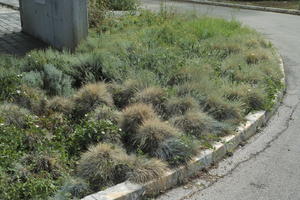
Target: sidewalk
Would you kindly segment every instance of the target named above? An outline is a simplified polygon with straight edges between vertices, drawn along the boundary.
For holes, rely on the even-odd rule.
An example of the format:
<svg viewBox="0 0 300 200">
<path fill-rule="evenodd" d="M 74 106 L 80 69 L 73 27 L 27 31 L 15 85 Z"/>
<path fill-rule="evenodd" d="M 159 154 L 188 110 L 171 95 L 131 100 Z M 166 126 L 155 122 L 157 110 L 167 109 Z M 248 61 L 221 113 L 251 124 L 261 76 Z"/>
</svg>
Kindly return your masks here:
<svg viewBox="0 0 300 200">
<path fill-rule="evenodd" d="M 47 46 L 43 43 L 21 32 L 21 28 L 20 17 L 19 12 L 11 9 L 0 6 L 0 54 L 9 54 L 21 56 L 25 54 L 29 51 L 33 49 L 46 47 Z M 8 1 L 13 2 L 12 0 L 5 0 Z M 0 1 L 4 1 L 4 0 L 0 0 Z"/>
</svg>

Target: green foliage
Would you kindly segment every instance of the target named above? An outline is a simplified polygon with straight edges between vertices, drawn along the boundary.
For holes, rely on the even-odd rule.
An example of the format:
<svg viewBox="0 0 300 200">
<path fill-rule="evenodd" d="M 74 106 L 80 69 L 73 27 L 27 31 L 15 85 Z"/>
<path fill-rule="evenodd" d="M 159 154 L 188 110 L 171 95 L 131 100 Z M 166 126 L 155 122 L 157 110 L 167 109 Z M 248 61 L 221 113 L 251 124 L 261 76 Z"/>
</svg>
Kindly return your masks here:
<svg viewBox="0 0 300 200">
<path fill-rule="evenodd" d="M 138 0 L 109 0 L 109 8 L 113 10 L 136 10 L 138 5 Z"/>
<path fill-rule="evenodd" d="M 169 163 L 169 165 L 174 167 L 179 165 L 186 164 L 192 157 L 195 153 L 195 149 L 190 145 L 183 140 L 175 138 L 171 138 L 166 140 L 159 144 L 158 148 L 153 152 L 153 155 L 158 158 L 164 160 Z"/>
<path fill-rule="evenodd" d="M 19 128 L 23 128 L 27 126 L 28 119 L 32 116 L 31 115 L 29 111 L 23 108 L 18 107 L 17 105 L 11 104 L 3 104 L 1 105 L 0 106 L 0 110 L 1 116 L 4 120 L 5 125 L 6 124 L 15 126 Z"/>
<path fill-rule="evenodd" d="M 0 156 L 0 195 L 0 199 L 46 199 L 50 196 L 63 199 L 80 198 L 87 194 L 126 180 L 142 183 L 160 177 L 167 169 L 167 163 L 172 167 L 187 163 L 197 150 L 212 147 L 211 143 L 230 133 L 244 118 L 251 111 L 271 108 L 277 91 L 283 87 L 281 80 L 282 76 L 272 45 L 264 40 L 261 35 L 233 20 L 231 21 L 171 13 L 164 8 L 158 14 L 143 10 L 137 15 L 130 14 L 117 17 L 110 17 L 104 12 L 113 5 L 104 0 L 90 0 L 89 10 L 91 30 L 88 38 L 73 53 L 51 49 L 31 51 L 23 59 L 0 55 L 0 109 L 13 103 L 19 106 L 8 112 L 6 108 L 0 114 Z M 128 9 L 133 1 L 116 1 L 120 9 Z M 123 146 L 134 155 L 128 156 L 122 148 Z M 73 174 L 79 174 L 84 181 L 80 180 L 77 176 L 69 179 Z M 175 128 L 166 122 L 167 119 L 174 124 Z M 28 118 L 23 114 L 28 112 Z"/>
<path fill-rule="evenodd" d="M 131 139 L 131 140 L 136 147 L 146 153 L 152 154 L 153 156 L 153 152 L 158 148 L 159 144 L 168 139 L 175 136 L 179 135 L 178 130 L 177 130 L 167 123 L 159 121 L 160 120 L 155 119 L 151 119 L 143 122 L 143 124 L 138 128 L 136 135 L 135 133 Z"/>
<path fill-rule="evenodd" d="M 121 115 L 118 111 L 113 109 L 113 108 L 106 106 L 99 106 L 92 112 L 88 114 L 88 118 L 92 121 L 107 120 L 113 122 L 111 123 L 117 124 L 120 120 Z"/>
<path fill-rule="evenodd" d="M 77 118 L 81 118 L 82 117 L 89 112 L 93 110 L 98 106 L 102 105 L 113 106 L 113 100 L 111 95 L 107 90 L 105 83 L 97 83 L 93 84 L 89 84 L 81 88 L 75 95 L 73 99 L 74 99 L 74 105 L 75 103 L 74 111 L 73 115 Z"/>
<path fill-rule="evenodd" d="M 115 184 L 123 181 L 126 177 L 126 173 L 121 174 L 124 177 L 119 177 L 119 179 L 115 179 L 114 176 L 119 175 L 118 170 L 119 167 L 126 167 L 129 161 L 129 157 L 124 150 L 117 146 L 110 144 L 100 143 L 95 146 L 90 147 L 87 152 L 83 153 L 80 160 L 77 168 L 79 176 L 88 181 L 92 187 L 96 189 L 100 189 L 101 187 L 106 186 L 112 184 L 112 180 L 118 181 Z"/>
<path fill-rule="evenodd" d="M 136 133 L 137 130 L 141 124 L 147 120 L 154 119 L 158 118 L 157 117 L 151 105 L 150 105 L 139 103 L 135 104 L 133 104 L 125 108 L 122 112 L 120 124 L 120 126 L 124 132 L 129 133 L 129 134 Z"/>
<path fill-rule="evenodd" d="M 137 183 L 144 183 L 150 181 L 154 179 L 160 178 L 162 174 L 164 174 L 167 170 L 167 165 L 163 162 L 161 160 L 155 159 L 146 159 L 142 157 L 138 157 L 133 160 L 133 166 L 134 166 L 133 170 L 129 172 L 128 176 L 128 180 Z"/>
<path fill-rule="evenodd" d="M 44 66 L 43 83 L 44 81 L 43 87 L 48 93 L 48 94 L 52 96 L 57 95 L 62 95 L 67 96 L 73 93 L 73 90 L 71 86 L 72 82 L 72 81 L 69 76 L 64 74 L 59 70 L 54 67 L 55 66 L 50 65 L 46 65 Z"/>
<path fill-rule="evenodd" d="M 14 66 L 9 65 L 9 62 L 8 65 L 5 61 L 10 58 L 8 58 L 0 56 L 0 101 L 11 101 L 13 95 L 18 93 L 20 82 L 21 84 L 21 76 L 22 75 L 18 74 L 18 70 L 14 68 Z M 4 59 L 4 63 L 3 61 Z"/>
<path fill-rule="evenodd" d="M 69 153 L 77 155 L 81 152 L 87 149 L 87 147 L 93 144 L 100 142 L 104 142 L 121 145 L 121 138 L 123 133 L 122 132 L 119 128 L 110 121 L 104 120 L 101 120 L 97 121 L 84 121 L 80 124 L 75 126 L 74 128 L 74 132 L 70 135 L 72 141 L 69 147 Z"/>
<path fill-rule="evenodd" d="M 56 193 L 53 199 L 58 200 L 67 200 L 71 198 L 82 198 L 90 192 L 89 185 L 83 180 L 79 178 L 75 178 L 69 177 L 65 182 L 61 189 Z"/>
</svg>

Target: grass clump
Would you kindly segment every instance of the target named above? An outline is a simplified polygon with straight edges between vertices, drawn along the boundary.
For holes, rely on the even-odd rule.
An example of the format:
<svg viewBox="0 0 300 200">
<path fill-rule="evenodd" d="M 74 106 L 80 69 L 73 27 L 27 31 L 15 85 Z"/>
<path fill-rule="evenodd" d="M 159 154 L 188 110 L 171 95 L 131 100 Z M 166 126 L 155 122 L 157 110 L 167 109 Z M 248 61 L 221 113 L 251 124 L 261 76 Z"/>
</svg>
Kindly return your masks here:
<svg viewBox="0 0 300 200">
<path fill-rule="evenodd" d="M 160 143 L 172 137 L 179 135 L 178 130 L 177 130 L 166 122 L 161 122 L 160 120 L 154 119 L 149 119 L 151 120 L 144 121 L 137 131 L 132 140 L 134 145 L 139 149 L 141 149 L 143 152 L 153 154 L 153 153 L 158 147 Z"/>
<path fill-rule="evenodd" d="M 120 121 L 121 113 L 118 111 L 110 107 L 103 105 L 105 106 L 100 106 L 98 107 L 92 112 L 88 115 L 88 117 L 91 121 L 108 120 L 116 124 Z"/>
<path fill-rule="evenodd" d="M 27 109 L 21 108 L 19 106 L 12 104 L 2 104 L 0 107 L 1 118 L 3 118 L 5 123 L 9 125 L 13 125 L 19 128 L 23 128 L 26 127 L 28 120 L 28 119 L 31 115 L 31 114 Z"/>
<path fill-rule="evenodd" d="M 218 122 L 209 116 L 207 114 L 200 111 L 194 112 L 196 111 L 189 111 L 184 115 L 175 117 L 169 120 L 175 125 L 175 126 L 181 129 L 187 134 L 189 134 L 195 136 L 199 138 L 205 135 L 206 134 L 212 133 L 216 133 L 220 135 L 224 135 L 227 131 L 224 126 L 222 126 L 220 122 Z"/>
<path fill-rule="evenodd" d="M 102 105 L 113 106 L 113 100 L 110 93 L 107 91 L 106 84 L 102 83 L 95 83 L 93 84 L 89 84 L 81 88 L 75 95 L 73 99 L 75 104 L 74 111 L 74 115 L 78 117 L 81 117 L 93 110 L 98 106 Z"/>
<path fill-rule="evenodd" d="M 128 176 L 128 180 L 137 183 L 144 183 L 155 179 L 159 179 L 163 173 L 164 174 L 167 170 L 167 164 L 163 162 L 160 160 L 154 158 L 150 159 L 146 159 L 141 157 L 139 157 L 135 159 L 133 165 L 134 165 L 134 169 L 130 172 Z"/>
<path fill-rule="evenodd" d="M 188 96 L 184 97 L 174 97 L 167 100 L 166 105 L 166 109 L 169 116 L 180 115 L 182 115 L 191 110 L 197 110 L 199 109 L 199 105 L 197 101 L 193 98 Z"/>
<path fill-rule="evenodd" d="M 104 186 L 112 184 L 111 182 L 114 178 L 116 171 L 117 166 L 121 165 L 125 165 L 129 158 L 125 151 L 119 147 L 111 144 L 100 143 L 90 147 L 87 152 L 83 153 L 79 162 L 77 169 L 79 176 L 86 180 L 94 187 L 99 189 Z M 124 177 L 120 177 L 123 178 L 117 181 L 120 182 L 125 179 L 126 174 L 123 174 Z"/>
<path fill-rule="evenodd" d="M 141 103 L 136 103 L 138 104 L 133 104 L 125 108 L 122 112 L 120 124 L 121 129 L 126 132 L 129 133 L 136 133 L 136 132 L 140 125 L 142 125 L 146 120 L 155 119 L 157 118 L 157 116 L 153 109 L 151 105 L 149 105 Z"/>
<path fill-rule="evenodd" d="M 71 114 L 74 108 L 74 104 L 72 100 L 68 98 L 64 97 L 60 97 L 58 96 L 51 99 L 47 102 L 46 109 L 48 112 L 52 113 L 56 112 L 61 113 L 68 115 Z"/>
<path fill-rule="evenodd" d="M 153 105 L 154 109 L 159 113 L 164 114 L 164 103 L 167 98 L 167 96 L 166 91 L 161 88 L 155 87 L 149 87 L 135 94 L 137 95 L 133 98 L 133 102 L 137 102 L 142 103 L 149 104 Z"/>
</svg>

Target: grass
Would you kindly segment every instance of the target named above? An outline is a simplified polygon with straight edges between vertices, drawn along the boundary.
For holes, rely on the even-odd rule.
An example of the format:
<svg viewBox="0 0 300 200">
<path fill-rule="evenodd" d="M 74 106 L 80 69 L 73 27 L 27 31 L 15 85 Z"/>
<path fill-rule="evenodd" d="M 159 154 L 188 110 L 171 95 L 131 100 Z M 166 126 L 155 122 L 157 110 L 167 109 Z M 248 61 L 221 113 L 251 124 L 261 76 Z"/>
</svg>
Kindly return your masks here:
<svg viewBox="0 0 300 200">
<path fill-rule="evenodd" d="M 247 114 L 257 110 L 267 110 L 272 107 L 274 96 L 282 86 L 280 81 L 282 76 L 274 48 L 258 33 L 234 20 L 230 21 L 205 17 L 198 17 L 186 14 L 182 15 L 169 12 L 153 13 L 142 10 L 139 15 L 128 15 L 117 18 L 106 18 L 100 25 L 90 30 L 90 36 L 72 53 L 50 49 L 32 51 L 22 58 L 1 55 L 0 64 L 0 114 L 0 155 L 0 172 L 0 199 L 45 199 L 49 197 L 66 198 L 80 198 L 84 195 L 95 192 L 128 179 L 137 182 L 144 182 L 160 177 L 167 169 L 185 164 L 201 149 L 210 148 L 213 142 L 232 132 L 237 125 L 244 121 Z M 28 155 L 34 155 L 30 162 Z"/>
</svg>

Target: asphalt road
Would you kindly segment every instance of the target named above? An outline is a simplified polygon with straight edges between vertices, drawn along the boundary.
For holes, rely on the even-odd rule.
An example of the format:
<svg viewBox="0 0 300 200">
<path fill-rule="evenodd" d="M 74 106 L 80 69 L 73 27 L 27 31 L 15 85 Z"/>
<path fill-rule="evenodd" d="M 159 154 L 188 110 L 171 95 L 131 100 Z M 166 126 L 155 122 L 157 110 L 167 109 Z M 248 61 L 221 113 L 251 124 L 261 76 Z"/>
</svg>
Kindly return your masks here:
<svg viewBox="0 0 300 200">
<path fill-rule="evenodd" d="M 281 106 L 276 114 L 263 130 L 250 140 L 248 144 L 238 149 L 233 156 L 224 160 L 217 166 L 205 173 L 200 173 L 198 178 L 189 181 L 186 185 L 173 189 L 158 197 L 157 200 L 176 200 L 180 199 L 199 200 L 300 200 L 300 105 L 299 107 L 300 90 L 300 16 L 296 16 L 266 12 L 218 7 L 185 2 L 173 2 L 167 1 L 167 6 L 180 12 L 192 12 L 202 15 L 221 17 L 229 19 L 236 19 L 240 21 L 244 24 L 252 27 L 261 32 L 269 38 L 278 49 L 283 58 L 285 66 L 285 70 L 287 78 L 287 93 Z M 153 10 L 159 10 L 161 1 L 153 0 L 143 0 L 143 6 Z"/>
</svg>

